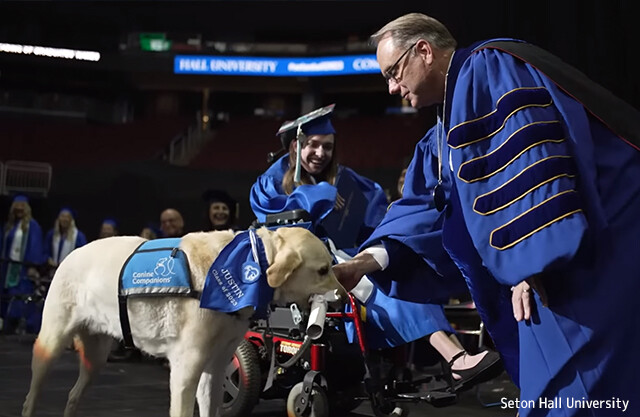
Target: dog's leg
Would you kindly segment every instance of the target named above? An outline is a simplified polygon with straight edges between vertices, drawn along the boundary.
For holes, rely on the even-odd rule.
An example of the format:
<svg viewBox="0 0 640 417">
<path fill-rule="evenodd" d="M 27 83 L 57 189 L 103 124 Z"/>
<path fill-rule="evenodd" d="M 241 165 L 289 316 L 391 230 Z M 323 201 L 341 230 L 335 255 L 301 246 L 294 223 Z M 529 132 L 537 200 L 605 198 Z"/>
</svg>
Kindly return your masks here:
<svg viewBox="0 0 640 417">
<path fill-rule="evenodd" d="M 212 371 L 213 367 L 212 363 L 213 359 L 210 359 L 205 367 L 198 384 L 196 396 L 199 410 L 199 417 L 216 417 L 211 405 L 211 396 L 214 395 L 212 384 Z"/>
<path fill-rule="evenodd" d="M 70 337 L 47 337 L 46 330 L 43 330 L 34 344 L 31 367 L 32 373 L 30 388 L 23 405 L 22 417 L 31 417 L 35 410 L 35 405 L 42 387 L 45 378 L 52 364 L 60 355 L 71 339 Z"/>
<path fill-rule="evenodd" d="M 80 399 L 85 390 L 95 376 L 105 364 L 112 344 L 112 338 L 108 335 L 102 335 L 90 334 L 84 330 L 80 332 L 75 340 L 75 346 L 78 353 L 80 365 L 79 376 L 74 386 L 70 392 L 64 413 L 64 417 L 74 417 L 77 411 L 77 407 Z"/>
<path fill-rule="evenodd" d="M 195 405 L 196 394 L 199 378 L 203 371 L 208 355 L 206 350 L 196 346 L 191 345 L 189 346 L 184 346 L 184 349 L 175 349 L 168 354 L 168 358 L 170 363 L 170 390 L 171 396 L 170 413 L 170 417 L 193 417 Z"/>
<path fill-rule="evenodd" d="M 200 417 L 217 417 L 222 415 L 220 409 L 223 403 L 223 386 L 226 368 L 229 366 L 238 343 L 234 339 L 224 347 L 221 343 L 216 343 L 211 359 L 207 364 L 202 374 L 198 385 L 197 396 Z"/>
</svg>

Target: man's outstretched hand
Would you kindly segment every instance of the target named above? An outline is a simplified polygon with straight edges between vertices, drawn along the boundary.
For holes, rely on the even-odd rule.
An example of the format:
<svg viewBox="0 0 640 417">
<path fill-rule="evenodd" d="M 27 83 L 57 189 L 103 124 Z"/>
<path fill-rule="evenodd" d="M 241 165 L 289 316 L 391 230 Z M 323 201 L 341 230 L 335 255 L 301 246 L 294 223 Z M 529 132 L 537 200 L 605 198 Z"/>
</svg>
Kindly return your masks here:
<svg viewBox="0 0 640 417">
<path fill-rule="evenodd" d="M 333 266 L 333 272 L 346 291 L 351 291 L 358 283 L 363 276 L 367 274 L 382 269 L 373 256 L 367 253 L 361 253 L 352 259 Z"/>
</svg>

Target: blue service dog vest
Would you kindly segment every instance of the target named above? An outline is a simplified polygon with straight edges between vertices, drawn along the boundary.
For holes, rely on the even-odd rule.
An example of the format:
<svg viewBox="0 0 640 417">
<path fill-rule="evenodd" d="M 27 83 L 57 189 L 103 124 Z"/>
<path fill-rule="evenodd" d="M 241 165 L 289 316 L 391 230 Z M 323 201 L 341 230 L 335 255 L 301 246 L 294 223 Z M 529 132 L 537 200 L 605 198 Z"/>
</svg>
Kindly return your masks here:
<svg viewBox="0 0 640 417">
<path fill-rule="evenodd" d="M 131 254 L 121 269 L 119 283 L 119 296 L 120 318 L 125 346 L 130 347 L 134 346 L 131 333 L 127 309 L 127 298 L 133 296 L 137 297 L 144 296 L 187 296 L 198 298 L 200 294 L 193 290 L 188 259 L 185 252 L 179 248 L 181 238 L 168 238 L 166 239 L 158 239 L 144 242 Z"/>
<path fill-rule="evenodd" d="M 121 271 L 120 278 L 120 296 L 143 295 L 191 295 L 192 291 L 188 259 L 185 253 L 179 248 L 181 238 L 171 238 L 167 239 L 158 239 L 145 242 L 136 249 L 126 262 Z"/>
</svg>

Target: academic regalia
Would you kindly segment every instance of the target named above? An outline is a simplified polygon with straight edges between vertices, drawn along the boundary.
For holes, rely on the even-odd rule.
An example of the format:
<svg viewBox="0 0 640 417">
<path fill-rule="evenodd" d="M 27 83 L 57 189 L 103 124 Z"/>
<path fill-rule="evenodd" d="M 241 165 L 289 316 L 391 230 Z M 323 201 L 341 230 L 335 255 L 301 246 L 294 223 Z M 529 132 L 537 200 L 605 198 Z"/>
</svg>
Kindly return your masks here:
<svg viewBox="0 0 640 417">
<path fill-rule="evenodd" d="M 303 208 L 310 213 L 312 219 L 319 221 L 325 218 L 334 207 L 337 193 L 336 187 L 326 182 L 321 182 L 314 185 L 301 185 L 295 188 L 291 194 L 287 195 L 282 187 L 282 179 L 289 167 L 289 154 L 286 154 L 275 162 L 264 174 L 260 175 L 251 190 L 250 204 L 259 222 L 265 222 L 267 214 L 273 214 L 291 210 Z M 348 167 L 340 166 L 338 175 L 349 175 L 357 184 L 369 203 L 363 224 L 365 228 L 372 229 L 377 225 L 384 214 L 387 204 L 386 196 L 380 185 L 358 174 Z"/>
<path fill-rule="evenodd" d="M 412 303 L 388 297 L 374 285 L 370 290 L 363 306 L 368 343 L 371 348 L 382 348 L 400 345 L 420 338 L 440 330 L 453 332 L 440 304 Z M 286 154 L 278 160 L 263 174 L 258 178 L 251 191 L 250 204 L 259 221 L 264 222 L 267 214 L 297 209 L 303 209 L 310 213 L 314 222 L 321 220 L 333 209 L 337 193 L 336 187 L 326 182 L 321 182 L 314 185 L 300 185 L 288 196 L 282 188 L 282 180 L 289 167 L 289 155 Z M 378 224 L 384 215 L 387 205 L 386 195 L 378 184 L 359 175 L 349 168 L 340 165 L 338 175 L 349 175 L 360 188 L 368 202 L 363 228 L 365 237 Z M 326 134 L 328 128 L 325 120 L 323 126 L 316 125 L 312 131 L 305 132 L 305 134 Z M 353 337 L 351 325 L 347 322 L 348 334 Z M 288 142 L 282 145 L 288 148 Z"/>
<path fill-rule="evenodd" d="M 402 198 L 393 202 L 381 223 L 362 246 L 361 250 L 372 245 L 383 244 L 389 256 L 389 265 L 387 269 L 371 274 L 372 278 L 385 294 L 400 299 L 416 302 L 445 302 L 447 298 L 467 291 L 466 280 L 475 302 L 479 314 L 502 357 L 505 367 L 517 384 L 518 378 L 518 351 L 517 328 L 512 312 L 509 287 L 491 280 L 492 291 L 484 291 L 480 295 L 471 281 L 469 267 L 459 270 L 443 246 L 442 228 L 447 213 L 436 210 L 432 192 L 438 181 L 438 158 L 436 129 L 432 128 L 416 146 L 413 158 L 407 169 Z M 451 174 L 446 168 L 442 174 L 442 188 L 448 196 L 451 188 Z M 477 301 L 489 293 L 491 305 Z M 454 233 L 453 238 L 457 241 L 462 241 L 460 233 Z M 500 299 L 500 303 L 493 304 L 496 297 Z"/>
<path fill-rule="evenodd" d="M 75 220 L 76 214 L 74 210 L 68 207 L 63 207 L 60 211 L 54 227 L 47 232 L 44 242 L 44 250 L 45 260 L 51 262 L 50 266 L 57 267 L 73 250 L 86 244 L 87 240 L 83 232 L 78 229 L 75 224 Z M 70 217 L 70 223 L 65 236 L 61 236 L 60 233 L 56 233 L 56 229 L 60 230 L 60 215 L 66 212 Z M 49 271 L 51 276 L 54 270 Z"/>
<path fill-rule="evenodd" d="M 488 273 L 470 274 L 469 283 L 478 287 L 482 303 L 492 301 L 486 290 L 492 275 L 499 284 L 514 285 L 537 274 L 543 282 L 549 298 L 549 308 L 542 306 L 536 294 L 533 320 L 519 323 L 521 401 L 548 398 L 606 400 L 635 398 L 640 359 L 636 351 L 640 340 L 640 317 L 633 309 L 640 286 L 638 275 L 640 252 L 637 244 L 640 228 L 637 216 L 640 211 L 640 152 L 623 140 L 539 70 L 505 52 L 476 45 L 469 49 L 456 51 L 449 72 L 445 114 L 448 152 L 453 181 L 447 215 L 444 224 L 445 247 L 460 266 L 481 265 Z M 522 407 L 521 417 L 545 415 L 554 416 L 601 415 L 597 409 Z M 628 415 L 638 415 L 640 408 L 631 401 Z M 455 241 L 466 231 L 466 245 Z M 619 415 L 623 410 L 607 410 L 607 415 Z"/>
<path fill-rule="evenodd" d="M 69 229 L 68 233 L 71 234 L 71 239 L 63 238 L 59 234 L 56 238 L 54 229 L 49 230 L 45 238 L 44 245 L 45 255 L 47 259 L 51 259 L 57 265 L 73 250 L 86 244 L 87 240 L 83 232 L 78 229 L 75 226 Z"/>
<path fill-rule="evenodd" d="M 1 291 L 3 295 L 2 310 L 2 316 L 6 318 L 5 326 L 9 325 L 8 321 L 25 318 L 28 331 L 37 333 L 39 329 L 40 315 L 33 303 L 25 304 L 19 301 L 13 302 L 9 310 L 8 301 L 13 295 L 22 294 L 34 294 L 34 284 L 27 276 L 28 267 L 41 265 L 43 261 L 43 240 L 41 227 L 35 220 L 30 219 L 27 233 L 23 235 L 23 248 L 20 261 L 24 263 L 23 265 L 12 264 L 5 261 L 0 266 L 0 273 L 2 285 Z M 6 260 L 10 259 L 10 254 L 16 232 L 21 226 L 21 222 L 17 221 L 15 225 L 3 234 L 2 259 Z"/>
</svg>

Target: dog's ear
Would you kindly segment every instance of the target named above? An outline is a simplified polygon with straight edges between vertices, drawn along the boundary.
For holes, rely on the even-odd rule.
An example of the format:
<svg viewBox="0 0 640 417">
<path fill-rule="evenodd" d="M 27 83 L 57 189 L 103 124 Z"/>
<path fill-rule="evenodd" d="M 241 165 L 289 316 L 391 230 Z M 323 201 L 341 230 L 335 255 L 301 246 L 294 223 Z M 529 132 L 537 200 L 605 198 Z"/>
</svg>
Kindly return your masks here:
<svg viewBox="0 0 640 417">
<path fill-rule="evenodd" d="M 273 264 L 266 271 L 268 284 L 273 288 L 276 288 L 282 285 L 289 277 L 302 263 L 302 257 L 296 250 L 282 245 L 275 256 Z"/>
</svg>

